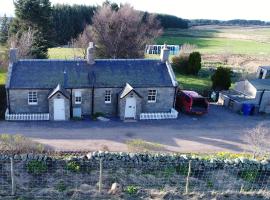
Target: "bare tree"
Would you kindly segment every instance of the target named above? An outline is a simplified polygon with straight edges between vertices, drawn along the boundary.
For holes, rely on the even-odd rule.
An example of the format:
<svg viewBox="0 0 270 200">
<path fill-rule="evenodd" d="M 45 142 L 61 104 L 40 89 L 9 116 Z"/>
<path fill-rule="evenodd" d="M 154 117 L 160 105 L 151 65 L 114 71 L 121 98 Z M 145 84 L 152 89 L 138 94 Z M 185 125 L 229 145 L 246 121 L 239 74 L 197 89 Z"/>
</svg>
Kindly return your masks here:
<svg viewBox="0 0 270 200">
<path fill-rule="evenodd" d="M 267 142 L 267 137 L 269 134 L 269 130 L 260 124 L 254 128 L 248 131 L 245 137 L 246 142 L 249 144 L 250 149 L 253 153 L 253 157 L 255 158 L 259 156 L 264 156 L 268 153 L 269 149 Z"/>
<path fill-rule="evenodd" d="M 87 26 L 84 30 L 76 39 L 72 39 L 71 44 L 73 48 L 74 53 L 74 57 L 80 57 L 78 56 L 83 55 L 84 58 L 86 58 L 86 50 L 89 44 L 89 42 L 93 41 L 91 33 L 91 29 L 90 26 Z"/>
<path fill-rule="evenodd" d="M 112 9 L 111 6 L 105 5 L 98 10 L 95 14 L 93 18 L 93 24 L 90 29 L 93 40 L 97 46 L 97 56 L 101 57 L 112 58 L 138 58 L 144 56 L 144 49 L 146 44 L 152 43 L 154 39 L 162 33 L 162 28 L 161 30 L 160 25 L 155 16 L 144 13 L 134 10 L 130 5 L 126 4 L 120 7 L 117 11 Z"/>
<path fill-rule="evenodd" d="M 197 48 L 197 46 L 193 44 L 185 43 L 181 46 L 180 51 L 180 56 L 188 55 L 195 51 Z"/>
<path fill-rule="evenodd" d="M 9 46 L 12 48 L 18 48 L 18 57 L 21 58 L 30 58 L 34 57 L 31 54 L 31 50 L 34 40 L 34 35 L 35 31 L 34 31 L 30 28 L 29 27 L 28 31 L 24 32 L 21 34 L 17 33 L 17 34 L 10 37 L 8 41 Z"/>
</svg>

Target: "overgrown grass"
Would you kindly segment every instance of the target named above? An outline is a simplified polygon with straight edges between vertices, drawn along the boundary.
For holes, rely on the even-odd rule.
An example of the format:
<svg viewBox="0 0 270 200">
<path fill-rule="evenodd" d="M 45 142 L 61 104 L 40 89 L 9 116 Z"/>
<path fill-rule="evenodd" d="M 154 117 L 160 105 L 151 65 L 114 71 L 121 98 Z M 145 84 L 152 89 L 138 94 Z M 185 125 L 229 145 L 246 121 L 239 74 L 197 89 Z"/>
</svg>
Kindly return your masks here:
<svg viewBox="0 0 270 200">
<path fill-rule="evenodd" d="M 159 44 L 164 44 L 165 41 L 168 44 L 182 44 L 187 43 L 194 44 L 198 46 L 198 50 L 202 53 L 211 53 L 218 54 L 226 52 L 233 54 L 259 55 L 270 55 L 270 28 L 257 28 L 229 27 L 210 27 L 208 28 L 196 28 L 184 30 L 182 29 L 171 29 L 165 30 L 164 34 L 155 41 Z"/>
<path fill-rule="evenodd" d="M 140 139 L 134 139 L 126 141 L 126 145 L 127 145 L 129 151 L 136 152 L 153 152 L 164 151 L 166 150 L 164 146 L 162 144 L 150 142 Z"/>
</svg>

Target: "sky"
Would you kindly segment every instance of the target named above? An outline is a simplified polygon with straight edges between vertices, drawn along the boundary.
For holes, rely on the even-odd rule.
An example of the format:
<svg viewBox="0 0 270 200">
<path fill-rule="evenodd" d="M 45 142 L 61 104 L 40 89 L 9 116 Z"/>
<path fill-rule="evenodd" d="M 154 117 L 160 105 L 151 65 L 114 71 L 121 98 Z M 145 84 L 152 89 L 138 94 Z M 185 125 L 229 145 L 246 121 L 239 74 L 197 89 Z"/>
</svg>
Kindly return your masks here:
<svg viewBox="0 0 270 200">
<path fill-rule="evenodd" d="M 217 19 L 221 20 L 238 19 L 254 19 L 259 20 L 270 21 L 270 16 L 269 12 L 270 4 L 270 0 L 112 0 L 112 2 L 121 3 L 128 3 L 132 5 L 135 9 L 145 11 L 156 13 L 161 13 L 174 15 L 182 18 L 189 19 Z M 101 5 L 104 0 L 51 0 L 52 4 L 60 3 L 71 4 Z M 0 0 L 0 16 L 6 14 L 9 16 L 14 16 L 14 11 L 13 0 Z"/>
</svg>

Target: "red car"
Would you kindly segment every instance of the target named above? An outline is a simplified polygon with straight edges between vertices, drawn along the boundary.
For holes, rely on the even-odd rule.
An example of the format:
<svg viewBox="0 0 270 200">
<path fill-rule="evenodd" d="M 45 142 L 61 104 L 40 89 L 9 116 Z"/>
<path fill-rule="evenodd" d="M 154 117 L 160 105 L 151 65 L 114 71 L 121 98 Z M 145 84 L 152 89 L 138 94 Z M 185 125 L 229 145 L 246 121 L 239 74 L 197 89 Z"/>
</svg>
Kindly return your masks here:
<svg viewBox="0 0 270 200">
<path fill-rule="evenodd" d="M 205 98 L 197 93 L 198 92 L 192 91 L 182 90 L 178 90 L 176 100 L 176 109 L 185 113 L 202 115 L 208 112 L 209 104 L 206 98 Z"/>
</svg>

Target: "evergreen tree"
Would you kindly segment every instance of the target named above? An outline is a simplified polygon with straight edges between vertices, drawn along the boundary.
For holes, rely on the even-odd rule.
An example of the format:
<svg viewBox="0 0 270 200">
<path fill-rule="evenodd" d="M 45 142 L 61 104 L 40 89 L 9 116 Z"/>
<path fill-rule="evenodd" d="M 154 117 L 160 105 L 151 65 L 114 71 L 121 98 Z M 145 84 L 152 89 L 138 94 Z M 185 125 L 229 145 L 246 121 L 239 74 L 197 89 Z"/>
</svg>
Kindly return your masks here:
<svg viewBox="0 0 270 200">
<path fill-rule="evenodd" d="M 8 39 L 9 24 L 8 17 L 7 19 L 6 15 L 4 15 L 1 22 L 0 29 L 0 43 L 2 44 L 6 44 L 6 43 Z"/>
<path fill-rule="evenodd" d="M 188 74 L 197 75 L 198 75 L 198 73 L 201 68 L 201 56 L 199 52 L 194 52 L 189 55 L 188 66 Z"/>
<path fill-rule="evenodd" d="M 212 82 L 212 88 L 215 90 L 228 90 L 230 88 L 231 84 L 231 70 L 229 68 L 219 67 L 218 67 L 214 74 L 213 74 L 211 78 Z"/>
<path fill-rule="evenodd" d="M 36 32 L 37 34 L 34 35 L 34 43 L 32 49 L 32 55 L 36 58 L 46 58 L 48 48 L 54 44 L 52 42 L 54 37 L 54 33 L 52 23 L 52 11 L 51 4 L 49 0 L 14 0 L 15 10 L 15 16 L 16 16 L 11 28 L 11 33 L 15 34 L 25 32 L 30 28 Z"/>
</svg>

